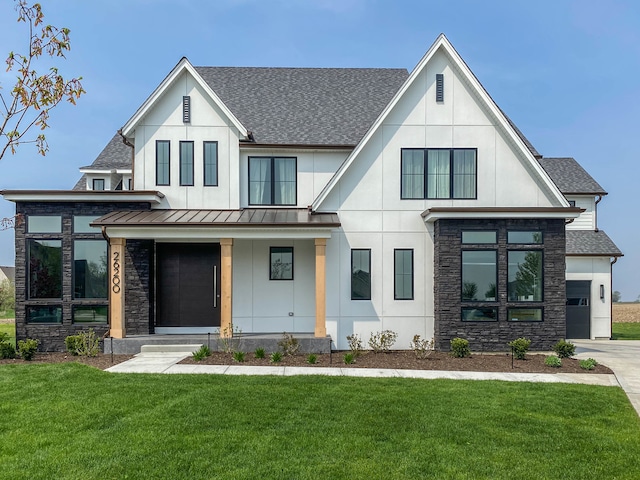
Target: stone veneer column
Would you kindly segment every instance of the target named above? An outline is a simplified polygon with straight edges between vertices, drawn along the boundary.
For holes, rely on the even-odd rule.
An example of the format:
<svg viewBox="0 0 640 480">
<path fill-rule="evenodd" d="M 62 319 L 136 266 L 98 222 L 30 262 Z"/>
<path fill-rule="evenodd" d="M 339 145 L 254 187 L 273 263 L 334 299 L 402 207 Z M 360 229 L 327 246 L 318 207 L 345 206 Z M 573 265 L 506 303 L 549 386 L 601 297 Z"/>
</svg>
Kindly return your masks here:
<svg viewBox="0 0 640 480">
<path fill-rule="evenodd" d="M 122 238 L 111 238 L 109 246 L 109 276 L 110 280 L 109 287 L 109 304 L 110 302 L 109 314 L 110 336 L 114 338 L 125 338 L 126 334 L 125 327 L 125 284 L 124 280 L 125 276 L 125 258 L 126 240 Z"/>
<path fill-rule="evenodd" d="M 232 312 L 232 254 L 233 238 L 220 238 L 221 252 L 221 289 L 220 332 L 220 337 L 225 338 L 229 338 L 233 336 Z"/>
<path fill-rule="evenodd" d="M 315 295 L 316 311 L 314 336 L 323 338 L 326 337 L 326 246 L 327 240 L 323 238 L 315 238 Z"/>
</svg>

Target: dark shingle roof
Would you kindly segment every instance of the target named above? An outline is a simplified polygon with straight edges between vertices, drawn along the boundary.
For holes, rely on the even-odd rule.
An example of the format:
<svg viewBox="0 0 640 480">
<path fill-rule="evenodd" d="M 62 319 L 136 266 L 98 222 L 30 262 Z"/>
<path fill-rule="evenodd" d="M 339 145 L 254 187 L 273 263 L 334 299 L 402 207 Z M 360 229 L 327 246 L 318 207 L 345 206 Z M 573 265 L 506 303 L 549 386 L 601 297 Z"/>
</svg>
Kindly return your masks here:
<svg viewBox="0 0 640 480">
<path fill-rule="evenodd" d="M 543 158 L 538 161 L 563 194 L 583 194 L 606 195 L 607 193 L 584 169 L 575 159 L 569 157 L 567 158 Z"/>
<path fill-rule="evenodd" d="M 128 169 L 132 167 L 131 147 L 124 144 L 121 136 L 117 132 L 100 153 L 91 165 L 80 168 L 86 168 L 105 169 L 105 170 L 121 168 Z M 86 175 L 83 174 L 73 188 L 73 190 L 86 190 Z"/>
<path fill-rule="evenodd" d="M 594 231 L 572 230 L 566 230 L 566 254 L 576 256 L 583 255 L 616 257 L 623 256 L 622 252 L 618 248 L 603 230 Z"/>
<path fill-rule="evenodd" d="M 356 145 L 409 76 L 407 69 L 298 68 L 208 67 L 196 67 L 197 71 L 245 127 L 254 134 L 255 142 L 261 144 L 332 145 Z"/>
<path fill-rule="evenodd" d="M 0 266 L 0 270 L 9 281 L 14 282 L 15 280 L 15 267 L 11 266 Z"/>
</svg>

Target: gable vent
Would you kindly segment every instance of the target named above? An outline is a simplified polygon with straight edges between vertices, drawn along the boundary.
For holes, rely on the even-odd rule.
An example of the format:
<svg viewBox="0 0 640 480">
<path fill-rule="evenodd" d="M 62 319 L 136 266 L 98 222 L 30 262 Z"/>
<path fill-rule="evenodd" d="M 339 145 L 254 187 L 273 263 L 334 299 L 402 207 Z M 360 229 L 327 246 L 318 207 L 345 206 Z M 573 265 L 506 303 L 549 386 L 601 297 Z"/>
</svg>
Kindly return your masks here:
<svg viewBox="0 0 640 480">
<path fill-rule="evenodd" d="M 183 96 L 183 123 L 190 123 L 190 96 Z"/>
<path fill-rule="evenodd" d="M 443 102 L 444 100 L 444 75 L 442 74 L 436 74 L 436 101 L 439 102 Z"/>
</svg>

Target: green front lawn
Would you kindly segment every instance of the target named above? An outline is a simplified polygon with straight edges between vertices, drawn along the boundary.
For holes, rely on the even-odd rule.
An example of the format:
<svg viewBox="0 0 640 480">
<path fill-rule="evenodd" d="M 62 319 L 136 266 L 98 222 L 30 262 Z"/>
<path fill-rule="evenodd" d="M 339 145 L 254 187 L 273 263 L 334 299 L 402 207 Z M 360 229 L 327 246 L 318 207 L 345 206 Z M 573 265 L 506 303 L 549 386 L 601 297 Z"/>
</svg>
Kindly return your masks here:
<svg viewBox="0 0 640 480">
<path fill-rule="evenodd" d="M 15 348 L 15 324 L 13 323 L 0 323 L 0 333 L 7 333 L 9 336 L 9 340 L 14 346 Z"/>
<path fill-rule="evenodd" d="M 615 323 L 615 321 L 612 325 L 612 340 L 640 340 L 640 322 Z"/>
<path fill-rule="evenodd" d="M 309 377 L 111 374 L 78 364 L 38 365 L 0 365 L 0 471 L 3 478 L 24 479 L 78 478 L 87 479 L 155 478 L 178 479 L 222 478 L 227 479 L 375 479 L 418 478 L 461 479 L 564 478 L 569 479 L 636 478 L 640 467 L 640 420 L 620 388 L 578 385 L 436 380 Z"/>
<path fill-rule="evenodd" d="M 0 311 L 0 319 L 11 319 L 15 318 L 15 311 L 12 309 L 4 311 Z"/>
</svg>

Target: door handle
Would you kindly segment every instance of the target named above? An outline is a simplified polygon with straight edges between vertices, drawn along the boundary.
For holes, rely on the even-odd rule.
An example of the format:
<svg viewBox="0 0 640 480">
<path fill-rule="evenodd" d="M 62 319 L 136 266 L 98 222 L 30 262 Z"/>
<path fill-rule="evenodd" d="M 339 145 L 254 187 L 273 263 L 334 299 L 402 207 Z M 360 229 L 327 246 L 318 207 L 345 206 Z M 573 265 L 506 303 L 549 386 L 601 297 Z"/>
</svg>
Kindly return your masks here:
<svg viewBox="0 0 640 480">
<path fill-rule="evenodd" d="M 217 266 L 214 265 L 213 268 L 213 307 L 217 309 Z"/>
</svg>

